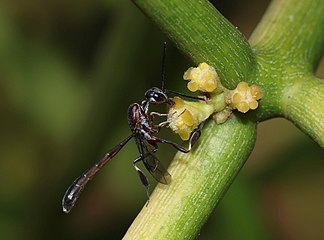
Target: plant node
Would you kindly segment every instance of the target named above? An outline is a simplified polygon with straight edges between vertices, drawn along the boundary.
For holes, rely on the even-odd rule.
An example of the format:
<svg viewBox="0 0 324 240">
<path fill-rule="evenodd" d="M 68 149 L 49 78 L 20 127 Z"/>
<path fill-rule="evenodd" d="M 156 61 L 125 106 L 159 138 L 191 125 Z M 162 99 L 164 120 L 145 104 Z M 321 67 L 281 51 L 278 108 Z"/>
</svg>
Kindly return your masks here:
<svg viewBox="0 0 324 240">
<path fill-rule="evenodd" d="M 184 100 L 179 97 L 174 97 L 172 100 L 174 104 L 169 108 L 168 117 L 169 127 L 184 140 L 188 140 L 192 131 L 197 128 L 199 124 L 207 119 L 212 115 L 214 120 L 219 124 L 223 123 L 231 117 L 232 110 L 236 109 L 241 112 L 245 113 L 250 110 L 255 110 L 258 106 L 258 102 L 261 98 L 262 94 L 261 87 L 254 85 L 250 86 L 245 82 L 240 82 L 234 90 L 230 90 L 223 87 L 216 71 L 214 68 L 206 63 L 201 63 L 196 67 L 190 67 L 183 75 L 184 80 L 189 80 L 187 86 L 189 90 L 193 92 L 197 91 L 202 98 L 206 98 L 206 101 L 188 101 Z"/>
</svg>

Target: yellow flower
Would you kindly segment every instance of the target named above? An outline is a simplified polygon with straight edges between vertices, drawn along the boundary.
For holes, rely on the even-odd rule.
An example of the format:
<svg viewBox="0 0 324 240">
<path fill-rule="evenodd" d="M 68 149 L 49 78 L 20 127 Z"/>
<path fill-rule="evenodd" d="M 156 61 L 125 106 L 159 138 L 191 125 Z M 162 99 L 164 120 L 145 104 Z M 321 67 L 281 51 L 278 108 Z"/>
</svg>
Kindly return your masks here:
<svg viewBox="0 0 324 240">
<path fill-rule="evenodd" d="M 261 99 L 262 93 L 260 87 L 253 85 L 249 87 L 247 83 L 245 82 L 240 82 L 237 86 L 233 91 L 230 91 L 231 103 L 232 107 L 243 113 L 245 113 L 251 109 L 252 110 L 256 109 L 258 107 L 258 103 L 257 100 Z"/>
<path fill-rule="evenodd" d="M 217 87 L 219 82 L 219 78 L 214 68 L 206 63 L 200 63 L 197 68 L 193 67 L 189 68 L 184 74 L 183 76 L 184 80 L 189 80 L 189 82 L 187 85 L 188 89 L 193 92 L 198 91 L 198 90 L 204 92 L 213 92 Z"/>
<path fill-rule="evenodd" d="M 184 140 L 188 140 L 192 131 L 203 121 L 207 119 L 213 112 L 213 105 L 208 105 L 205 101 L 194 102 L 186 101 L 178 97 L 174 97 L 173 100 L 174 103 L 169 110 L 168 117 L 169 127 L 176 133 Z"/>
<path fill-rule="evenodd" d="M 187 86 L 189 90 L 193 92 L 198 91 L 206 98 L 206 101 L 198 101 L 194 102 L 186 101 L 178 97 L 174 97 L 173 100 L 174 104 L 170 107 L 167 118 L 168 126 L 184 140 L 188 140 L 190 138 L 190 134 L 204 121 L 212 115 L 214 120 L 219 124 L 223 123 L 230 118 L 233 109 L 236 109 L 241 112 L 245 113 L 250 110 L 255 110 L 258 106 L 258 101 L 262 96 L 261 88 L 255 85 L 250 86 L 245 82 L 240 82 L 234 90 L 229 90 L 223 87 L 217 74 L 214 68 L 206 63 L 202 63 L 195 67 L 189 68 L 183 75 L 184 80 L 189 80 Z"/>
</svg>

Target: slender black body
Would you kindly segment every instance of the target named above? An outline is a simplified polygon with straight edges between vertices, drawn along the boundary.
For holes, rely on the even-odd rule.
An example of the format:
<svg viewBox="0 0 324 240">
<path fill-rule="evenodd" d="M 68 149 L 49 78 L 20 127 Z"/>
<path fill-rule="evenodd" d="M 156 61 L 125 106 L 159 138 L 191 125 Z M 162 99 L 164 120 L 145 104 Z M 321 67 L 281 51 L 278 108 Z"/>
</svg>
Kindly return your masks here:
<svg viewBox="0 0 324 240">
<path fill-rule="evenodd" d="M 99 170 L 123 148 L 131 138 L 134 138 L 140 155 L 133 161 L 133 165 L 139 176 L 142 183 L 146 189 L 147 194 L 149 198 L 149 183 L 147 178 L 142 170 L 137 165 L 138 162 L 142 161 L 145 167 L 154 178 L 161 183 L 165 184 L 169 184 L 171 180 L 171 176 L 161 164 L 154 154 L 157 151 L 159 142 L 169 144 L 178 150 L 185 153 L 189 152 L 191 148 L 199 138 L 201 133 L 202 124 L 192 132 L 189 141 L 189 148 L 187 149 L 173 142 L 157 137 L 156 134 L 161 130 L 159 129 L 169 122 L 162 122 L 157 125 L 153 125 L 153 120 L 154 116 L 163 116 L 167 115 L 154 112 L 149 112 L 149 108 L 150 104 L 173 104 L 172 100 L 168 98 L 164 89 L 164 74 L 166 51 L 166 43 L 164 43 L 162 66 L 162 72 L 161 76 L 162 80 L 162 89 L 155 87 L 151 88 L 145 92 L 145 100 L 140 103 L 134 103 L 129 106 L 128 111 L 128 123 L 132 133 L 126 138 L 114 147 L 101 159 L 77 178 L 75 180 L 70 186 L 65 193 L 62 200 L 62 205 L 64 213 L 69 213 L 86 185 Z M 200 98 L 187 96 L 177 92 L 169 91 L 171 93 L 178 95 L 201 100 Z M 149 144 L 151 148 L 148 147 Z"/>
<path fill-rule="evenodd" d="M 185 153 L 189 152 L 193 144 L 197 141 L 200 136 L 200 128 L 197 128 L 191 135 L 188 149 L 184 148 L 176 143 L 155 136 L 159 131 L 161 127 L 165 125 L 168 122 L 163 122 L 156 126 L 153 123 L 153 117 L 156 115 L 161 116 L 161 114 L 153 112 L 149 112 L 149 104 L 160 104 L 164 103 L 168 104 L 172 104 L 172 102 L 162 90 L 156 87 L 154 87 L 145 92 L 146 101 L 145 99 L 141 104 L 137 103 L 131 104 L 128 109 L 128 123 L 131 130 L 132 134 L 114 147 L 101 159 L 97 163 L 87 170 L 75 180 L 67 190 L 62 200 L 63 211 L 67 213 L 71 210 L 82 191 L 85 186 L 92 177 L 111 159 L 122 149 L 131 138 L 134 138 L 140 154 L 133 162 L 133 165 L 139 176 L 142 183 L 147 191 L 147 195 L 149 196 L 148 190 L 149 186 L 148 180 L 144 173 L 137 165 L 138 162 L 142 161 L 145 167 L 152 176 L 158 181 L 164 184 L 168 184 L 171 180 L 171 176 L 161 164 L 154 154 L 157 151 L 159 142 L 169 144 L 178 150 Z M 147 144 L 151 145 L 152 150 L 150 150 Z"/>
<path fill-rule="evenodd" d="M 131 135 L 125 139 L 113 148 L 101 159 L 94 165 L 90 168 L 88 169 L 73 182 L 67 190 L 63 198 L 62 202 L 63 212 L 68 213 L 72 208 L 79 197 L 83 189 L 88 182 L 107 162 L 117 154 L 120 150 L 133 136 Z"/>
</svg>

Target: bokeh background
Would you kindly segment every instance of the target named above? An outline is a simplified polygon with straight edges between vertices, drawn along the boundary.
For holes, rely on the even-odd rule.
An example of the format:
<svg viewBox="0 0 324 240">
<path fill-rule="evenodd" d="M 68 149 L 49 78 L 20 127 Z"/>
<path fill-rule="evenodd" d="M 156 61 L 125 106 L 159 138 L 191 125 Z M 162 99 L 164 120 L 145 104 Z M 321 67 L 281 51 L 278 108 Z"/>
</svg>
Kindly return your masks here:
<svg viewBox="0 0 324 240">
<path fill-rule="evenodd" d="M 61 199 L 66 189 L 73 180 L 107 151 L 129 134 L 126 113 L 129 103 L 142 101 L 145 90 L 153 86 L 160 86 L 162 44 L 166 39 L 158 29 L 129 1 L 106 0 L 90 1 L 0 0 L 0 212 L 0 239 L 121 239 L 129 226 L 146 201 L 146 196 L 131 163 L 138 154 L 134 142 L 129 143 L 90 183 L 69 215 L 64 214 L 61 209 Z M 202 230 L 198 239 L 324 239 L 324 153 L 320 147 L 285 119 L 275 119 L 259 124 L 257 143 L 253 153 L 222 202 Z M 232 1 L 217 1 L 216 7 L 248 37 L 265 11 L 268 1 Z M 169 43 L 166 68 L 167 87 L 185 93 L 185 84 L 181 81 L 183 72 L 192 64 Z M 158 158 L 167 165 L 175 151 L 163 146 Z M 324 77 L 323 63 L 316 74 Z M 180 141 L 175 135 L 170 135 L 176 141 Z"/>
</svg>

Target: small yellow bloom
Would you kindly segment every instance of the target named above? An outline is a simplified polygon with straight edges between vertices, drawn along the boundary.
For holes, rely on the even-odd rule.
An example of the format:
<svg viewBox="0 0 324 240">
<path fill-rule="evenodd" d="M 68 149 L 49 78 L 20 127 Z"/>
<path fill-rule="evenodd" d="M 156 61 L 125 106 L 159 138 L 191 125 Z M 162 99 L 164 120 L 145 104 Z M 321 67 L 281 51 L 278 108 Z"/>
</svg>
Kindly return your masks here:
<svg viewBox="0 0 324 240">
<path fill-rule="evenodd" d="M 194 102 L 186 101 L 178 97 L 174 97 L 173 100 L 174 104 L 169 109 L 167 120 L 170 128 L 184 140 L 188 140 L 190 138 L 190 134 L 204 121 L 212 115 L 214 120 L 219 124 L 223 123 L 230 118 L 233 109 L 236 109 L 241 112 L 245 113 L 250 110 L 255 110 L 258 106 L 258 101 L 262 95 L 261 88 L 255 85 L 250 86 L 245 82 L 240 82 L 234 90 L 229 90 L 223 87 L 217 74 L 214 68 L 206 63 L 202 63 L 195 67 L 189 68 L 183 75 L 184 80 L 189 80 L 187 86 L 189 90 L 193 92 L 198 91 L 203 95 L 208 97 L 206 101 L 198 101 Z"/>
<path fill-rule="evenodd" d="M 249 87 L 247 83 L 245 82 L 240 82 L 237 86 L 233 91 L 230 91 L 231 97 L 231 103 L 232 107 L 243 113 L 245 113 L 251 109 L 252 110 L 256 109 L 258 107 L 258 103 L 257 100 L 261 99 L 262 93 L 260 87 L 253 85 Z"/>
<path fill-rule="evenodd" d="M 212 105 L 208 105 L 205 101 L 194 102 L 186 101 L 178 97 L 174 97 L 173 100 L 174 103 L 169 110 L 168 117 L 169 127 L 176 133 L 184 140 L 188 140 L 192 131 L 203 121 L 207 119 L 213 112 L 214 110 Z"/>
<path fill-rule="evenodd" d="M 200 63 L 197 68 L 191 67 L 185 72 L 183 76 L 184 80 L 189 80 L 189 82 L 187 85 L 188 89 L 193 92 L 198 91 L 198 90 L 204 92 L 213 92 L 217 87 L 219 82 L 219 78 L 214 68 L 206 63 Z"/>
</svg>

